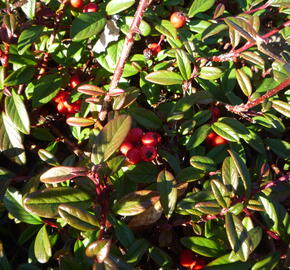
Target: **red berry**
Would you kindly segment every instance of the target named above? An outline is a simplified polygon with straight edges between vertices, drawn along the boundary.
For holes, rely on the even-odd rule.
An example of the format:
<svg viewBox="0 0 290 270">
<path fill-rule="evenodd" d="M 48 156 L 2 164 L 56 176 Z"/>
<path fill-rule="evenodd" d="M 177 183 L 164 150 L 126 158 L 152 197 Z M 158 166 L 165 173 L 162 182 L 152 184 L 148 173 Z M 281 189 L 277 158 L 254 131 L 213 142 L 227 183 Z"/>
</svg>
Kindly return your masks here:
<svg viewBox="0 0 290 270">
<path fill-rule="evenodd" d="M 141 161 L 141 158 L 139 150 L 136 148 L 132 148 L 132 149 L 128 151 L 126 156 L 129 163 L 134 164 L 135 164 Z"/>
<path fill-rule="evenodd" d="M 120 152 L 124 155 L 126 156 L 129 150 L 133 149 L 135 147 L 129 142 L 123 142 L 121 146 L 120 147 Z"/>
<path fill-rule="evenodd" d="M 70 2 L 71 6 L 78 9 L 82 7 L 83 5 L 83 0 L 70 0 Z"/>
<path fill-rule="evenodd" d="M 143 144 L 144 145 L 148 145 L 155 146 L 161 141 L 161 137 L 160 134 L 159 134 L 155 132 L 148 132 L 146 133 L 142 136 L 141 140 Z"/>
<path fill-rule="evenodd" d="M 161 46 L 157 43 L 152 43 L 148 45 L 148 47 L 152 52 L 155 57 L 161 50 Z"/>
<path fill-rule="evenodd" d="M 194 264 L 196 263 L 194 259 L 194 254 L 191 250 L 185 249 L 186 250 L 182 250 L 179 257 L 179 262 L 181 266 L 186 267 L 190 267 Z"/>
<path fill-rule="evenodd" d="M 88 4 L 84 6 L 83 11 L 84 13 L 93 12 L 97 12 L 98 9 L 98 5 L 94 3 L 88 3 Z"/>
<path fill-rule="evenodd" d="M 220 109 L 216 107 L 211 108 L 210 110 L 212 114 L 215 118 L 219 118 L 220 116 Z"/>
<path fill-rule="evenodd" d="M 220 136 L 216 136 L 213 140 L 212 142 L 213 146 L 222 145 L 222 144 L 226 144 L 228 141 L 224 139 L 224 138 Z"/>
<path fill-rule="evenodd" d="M 69 85 L 71 88 L 75 88 L 77 86 L 81 83 L 81 81 L 78 75 L 75 75 L 71 76 L 71 77 L 69 81 Z"/>
<path fill-rule="evenodd" d="M 180 28 L 184 26 L 186 22 L 186 18 L 183 13 L 179 12 L 175 12 L 171 14 L 170 19 L 171 24 L 176 28 Z"/>
<path fill-rule="evenodd" d="M 147 161 L 145 162 L 149 162 L 156 158 L 157 154 L 156 148 L 154 146 L 148 145 L 144 145 L 140 148 L 140 152 L 142 160 Z"/>
<path fill-rule="evenodd" d="M 67 109 L 67 107 L 63 104 L 65 103 L 58 103 L 57 105 L 57 109 L 59 113 L 66 114 L 68 112 Z"/>
<path fill-rule="evenodd" d="M 136 142 L 140 141 L 143 134 L 143 133 L 142 129 L 138 128 L 134 128 L 130 130 L 127 136 L 127 139 L 131 142 Z"/>
<path fill-rule="evenodd" d="M 62 103 L 66 101 L 68 99 L 69 93 L 65 91 L 59 91 L 57 95 L 53 98 L 53 101 L 57 103 Z"/>
<path fill-rule="evenodd" d="M 214 144 L 213 143 L 214 138 L 218 135 L 216 133 L 212 132 L 210 132 L 206 138 L 206 144 L 210 145 Z"/>
<path fill-rule="evenodd" d="M 201 259 L 199 258 L 198 257 L 190 267 L 191 270 L 197 270 L 204 269 L 205 265 L 206 265 L 204 261 Z"/>
</svg>

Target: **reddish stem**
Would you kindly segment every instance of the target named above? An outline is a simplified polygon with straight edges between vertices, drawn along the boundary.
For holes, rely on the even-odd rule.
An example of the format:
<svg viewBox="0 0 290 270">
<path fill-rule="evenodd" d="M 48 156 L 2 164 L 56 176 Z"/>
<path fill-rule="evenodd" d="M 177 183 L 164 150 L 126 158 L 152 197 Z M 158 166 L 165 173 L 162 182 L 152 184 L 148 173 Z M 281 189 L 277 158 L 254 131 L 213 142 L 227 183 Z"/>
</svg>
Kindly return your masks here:
<svg viewBox="0 0 290 270">
<path fill-rule="evenodd" d="M 265 9 L 270 5 L 270 1 L 261 6 L 251 10 L 245 11 L 244 14 L 251 14 L 257 11 Z"/>
</svg>

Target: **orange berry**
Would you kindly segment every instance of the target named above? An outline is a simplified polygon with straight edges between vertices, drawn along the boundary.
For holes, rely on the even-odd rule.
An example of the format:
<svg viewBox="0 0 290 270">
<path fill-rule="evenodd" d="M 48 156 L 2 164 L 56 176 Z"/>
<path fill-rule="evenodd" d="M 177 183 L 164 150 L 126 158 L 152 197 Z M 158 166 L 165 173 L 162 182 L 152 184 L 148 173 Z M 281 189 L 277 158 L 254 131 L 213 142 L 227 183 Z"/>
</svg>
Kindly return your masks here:
<svg viewBox="0 0 290 270">
<path fill-rule="evenodd" d="M 183 13 L 179 12 L 175 12 L 171 14 L 170 19 L 171 24 L 176 28 L 180 28 L 184 26 L 186 22 L 186 18 Z"/>
<path fill-rule="evenodd" d="M 216 136 L 213 140 L 212 142 L 213 146 L 222 145 L 222 144 L 226 144 L 228 141 L 224 139 L 224 138 L 220 136 Z"/>
<path fill-rule="evenodd" d="M 66 101 L 68 99 L 69 93 L 65 91 L 59 91 L 57 95 L 53 98 L 53 101 L 57 103 L 62 103 Z"/>
<path fill-rule="evenodd" d="M 148 45 L 148 47 L 152 52 L 152 53 L 155 57 L 161 50 L 161 46 L 157 43 L 152 43 Z"/>
<path fill-rule="evenodd" d="M 82 7 L 83 5 L 83 0 L 70 0 L 70 2 L 71 6 L 78 9 Z"/>
</svg>

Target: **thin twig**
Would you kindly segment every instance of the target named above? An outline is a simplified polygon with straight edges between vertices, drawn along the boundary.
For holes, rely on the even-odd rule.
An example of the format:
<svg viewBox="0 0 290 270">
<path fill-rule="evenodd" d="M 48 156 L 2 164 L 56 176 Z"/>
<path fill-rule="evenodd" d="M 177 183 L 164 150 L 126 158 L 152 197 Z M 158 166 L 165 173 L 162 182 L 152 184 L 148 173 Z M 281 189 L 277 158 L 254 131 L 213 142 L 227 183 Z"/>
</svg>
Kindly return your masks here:
<svg viewBox="0 0 290 270">
<path fill-rule="evenodd" d="M 138 7 L 135 14 L 134 19 L 132 23 L 128 33 L 125 39 L 124 45 L 114 73 L 110 84 L 109 91 L 107 95 L 105 96 L 103 105 L 101 110 L 99 114 L 99 120 L 104 121 L 107 115 L 109 104 L 111 100 L 111 95 L 110 97 L 109 93 L 117 87 L 123 73 L 124 67 L 131 50 L 134 43 L 134 38 L 137 33 L 139 33 L 139 27 L 144 13 L 149 4 L 149 0 L 140 0 Z"/>
</svg>

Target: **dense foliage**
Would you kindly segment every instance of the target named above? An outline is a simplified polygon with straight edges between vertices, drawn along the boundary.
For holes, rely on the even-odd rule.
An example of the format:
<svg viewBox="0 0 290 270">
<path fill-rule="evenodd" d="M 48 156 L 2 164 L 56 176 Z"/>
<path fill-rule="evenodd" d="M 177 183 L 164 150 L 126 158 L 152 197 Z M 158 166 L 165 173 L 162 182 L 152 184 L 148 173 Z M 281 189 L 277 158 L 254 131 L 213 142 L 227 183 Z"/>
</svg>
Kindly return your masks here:
<svg viewBox="0 0 290 270">
<path fill-rule="evenodd" d="M 171 269 L 254 270 L 288 269 L 290 265 L 289 167 L 290 155 L 289 133 L 290 101 L 289 78 L 290 0 L 189 0 L 108 0 L 91 2 L 80 0 L 43 0 L 1 1 L 0 88 L 1 109 L 0 122 L 0 210 L 0 269 L 49 269 L 74 270 L 83 269 Z"/>
</svg>

